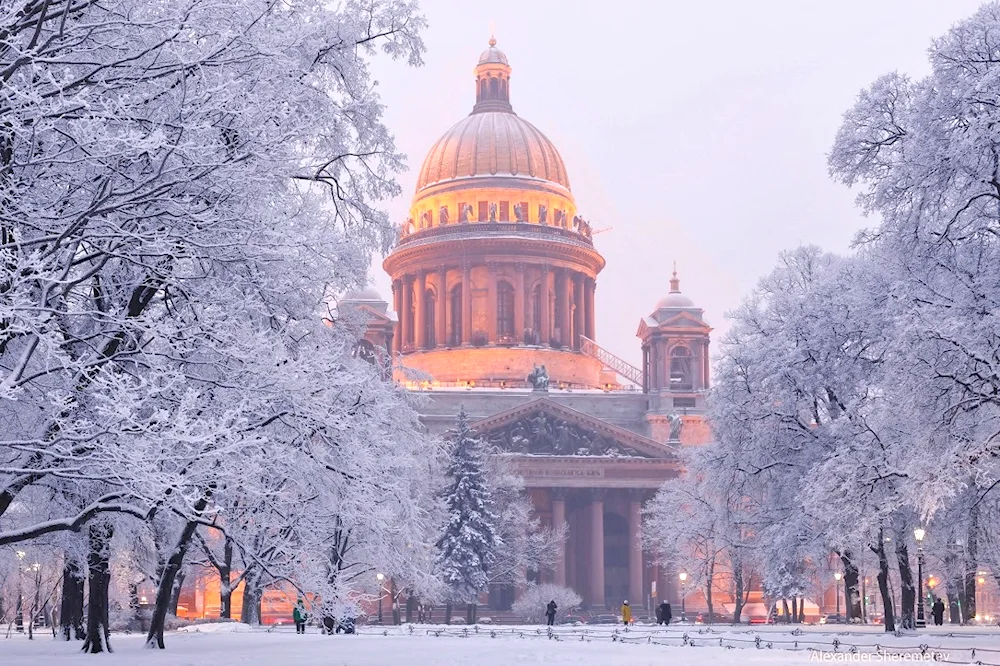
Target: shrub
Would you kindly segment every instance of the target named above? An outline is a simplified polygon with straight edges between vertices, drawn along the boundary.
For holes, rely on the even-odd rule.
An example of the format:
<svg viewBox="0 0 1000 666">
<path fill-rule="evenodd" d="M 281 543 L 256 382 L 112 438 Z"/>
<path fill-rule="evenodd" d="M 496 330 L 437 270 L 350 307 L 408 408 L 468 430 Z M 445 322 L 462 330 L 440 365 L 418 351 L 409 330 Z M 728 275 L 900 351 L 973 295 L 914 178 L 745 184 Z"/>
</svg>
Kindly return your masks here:
<svg viewBox="0 0 1000 666">
<path fill-rule="evenodd" d="M 556 621 L 560 621 L 568 614 L 580 606 L 582 599 L 573 589 L 552 584 L 530 584 L 524 592 L 513 605 L 512 611 L 521 616 L 529 623 L 540 623 L 546 620 L 545 613 L 548 602 L 554 600 L 557 605 Z"/>
</svg>

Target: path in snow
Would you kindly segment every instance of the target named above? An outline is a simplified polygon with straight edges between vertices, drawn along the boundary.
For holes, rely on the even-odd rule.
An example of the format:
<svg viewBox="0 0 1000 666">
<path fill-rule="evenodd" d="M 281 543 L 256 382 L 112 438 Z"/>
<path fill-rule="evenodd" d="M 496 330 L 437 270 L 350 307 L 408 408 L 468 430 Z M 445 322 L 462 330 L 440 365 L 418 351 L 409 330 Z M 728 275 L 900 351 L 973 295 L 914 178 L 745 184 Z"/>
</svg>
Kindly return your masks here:
<svg viewBox="0 0 1000 666">
<path fill-rule="evenodd" d="M 1000 664 L 1000 632 L 988 629 L 927 631 L 918 636 L 892 637 L 869 627 L 839 632 L 814 626 L 795 636 L 782 627 L 744 628 L 686 627 L 689 645 L 683 645 L 685 629 L 662 630 L 651 627 L 638 627 L 613 639 L 616 627 L 557 627 L 561 640 L 551 640 L 536 626 L 516 628 L 498 627 L 494 638 L 489 627 L 482 627 L 463 638 L 461 628 L 416 626 L 412 635 L 406 627 L 387 627 L 384 633 L 366 626 L 358 636 L 297 635 L 287 630 L 265 632 L 234 625 L 202 625 L 166 635 L 167 651 L 143 650 L 141 635 L 113 635 L 114 654 L 97 657 L 78 653 L 79 643 L 64 643 L 42 636 L 31 642 L 21 636 L 0 640 L 0 664 L 50 666 L 81 664 L 111 666 L 143 664 L 181 666 L 231 666 L 235 664 L 381 666 L 392 663 L 416 666 L 442 666 L 532 664 L 581 666 L 585 664 L 627 664 L 631 666 L 785 665 L 819 663 L 852 663 L 847 661 L 820 660 L 804 648 L 809 644 L 831 650 L 835 639 L 842 655 L 851 645 L 870 646 L 878 644 L 890 650 L 911 655 L 905 663 L 919 663 L 920 645 L 948 656 L 947 663 L 968 663 Z M 720 638 L 724 645 L 747 645 L 744 649 L 719 648 Z M 787 640 L 789 649 L 799 640 L 799 651 L 781 649 Z M 878 659 L 869 654 L 869 659 L 853 663 L 875 663 Z M 756 648 L 755 637 L 761 636 L 761 649 Z"/>
</svg>

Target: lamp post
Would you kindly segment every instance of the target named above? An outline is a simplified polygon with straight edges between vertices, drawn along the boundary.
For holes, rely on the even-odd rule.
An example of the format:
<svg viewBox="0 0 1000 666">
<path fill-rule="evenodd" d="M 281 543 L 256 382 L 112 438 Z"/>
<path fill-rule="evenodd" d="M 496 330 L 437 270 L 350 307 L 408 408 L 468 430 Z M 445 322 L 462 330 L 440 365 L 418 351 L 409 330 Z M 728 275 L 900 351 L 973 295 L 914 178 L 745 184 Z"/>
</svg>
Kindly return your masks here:
<svg viewBox="0 0 1000 666">
<path fill-rule="evenodd" d="M 919 527 L 914 529 L 914 535 L 917 542 L 918 558 L 918 579 L 917 602 L 917 613 L 915 625 L 917 629 L 926 627 L 926 623 L 924 611 L 923 584 L 923 555 L 922 542 L 926 533 L 923 528 Z"/>
<path fill-rule="evenodd" d="M 834 577 L 836 582 L 835 587 L 836 609 L 837 621 L 840 621 L 841 606 L 840 605 L 840 586 L 839 584 L 842 578 L 842 572 L 835 572 Z"/>
<path fill-rule="evenodd" d="M 380 572 L 376 574 L 377 583 L 378 581 L 379 591 L 378 622 L 381 626 L 383 623 L 383 602 L 382 604 L 384 588 L 383 582 L 385 577 L 383 573 Z"/>
<path fill-rule="evenodd" d="M 685 572 L 679 572 L 679 578 L 681 582 L 681 622 L 686 621 L 685 596 L 686 598 L 686 581 L 689 575 Z"/>
<path fill-rule="evenodd" d="M 23 565 L 23 560 L 26 554 L 25 551 L 15 551 L 18 559 L 17 586 L 17 595 L 15 613 L 15 627 L 17 632 L 23 633 L 24 629 L 23 612 L 23 591 L 22 587 Z"/>
</svg>

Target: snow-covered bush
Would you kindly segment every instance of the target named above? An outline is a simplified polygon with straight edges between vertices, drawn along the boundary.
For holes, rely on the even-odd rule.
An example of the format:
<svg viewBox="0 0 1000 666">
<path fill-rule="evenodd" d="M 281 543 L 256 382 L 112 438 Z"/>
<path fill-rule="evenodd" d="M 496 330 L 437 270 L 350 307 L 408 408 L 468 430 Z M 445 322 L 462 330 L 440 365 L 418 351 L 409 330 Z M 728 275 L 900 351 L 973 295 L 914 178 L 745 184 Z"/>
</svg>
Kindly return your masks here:
<svg viewBox="0 0 1000 666">
<path fill-rule="evenodd" d="M 512 608 L 513 612 L 522 617 L 529 623 L 538 623 L 546 620 L 545 614 L 548 603 L 553 600 L 557 603 L 556 621 L 560 621 L 572 611 L 578 608 L 582 601 L 581 597 L 571 588 L 561 586 L 554 584 L 547 583 L 543 584 L 531 584 L 514 603 Z"/>
</svg>

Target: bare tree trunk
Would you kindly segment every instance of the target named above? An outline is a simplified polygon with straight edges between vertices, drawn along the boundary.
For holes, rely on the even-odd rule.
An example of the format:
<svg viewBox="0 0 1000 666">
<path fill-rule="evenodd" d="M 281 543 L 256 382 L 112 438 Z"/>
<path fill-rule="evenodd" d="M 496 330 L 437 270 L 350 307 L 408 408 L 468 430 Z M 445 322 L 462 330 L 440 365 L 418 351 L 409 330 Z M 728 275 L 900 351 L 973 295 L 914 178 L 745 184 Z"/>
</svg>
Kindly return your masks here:
<svg viewBox="0 0 1000 666">
<path fill-rule="evenodd" d="M 706 583 L 706 600 L 708 612 L 708 623 L 712 625 L 713 609 L 713 600 L 712 591 L 714 575 L 715 561 L 714 556 L 709 563 L 707 580 Z"/>
<path fill-rule="evenodd" d="M 964 614 L 963 623 L 967 623 L 973 620 L 977 615 L 976 592 L 976 583 L 978 567 L 978 526 L 980 509 L 978 503 L 974 503 L 968 512 L 969 519 L 964 562 L 964 590 L 965 602 L 963 606 Z"/>
<path fill-rule="evenodd" d="M 168 609 L 169 614 L 175 616 L 177 615 L 179 600 L 186 574 L 182 569 L 176 577 L 172 587 Z"/>
<path fill-rule="evenodd" d="M 791 622 L 791 618 L 787 598 L 782 597 L 782 607 L 784 616 L 784 620 L 787 625 Z"/>
<path fill-rule="evenodd" d="M 877 547 L 872 549 L 878 554 L 879 564 L 878 584 L 883 601 L 884 613 L 885 632 L 895 632 L 895 621 L 892 597 L 889 587 L 889 568 L 887 556 L 885 550 L 885 544 L 882 531 L 880 529 Z"/>
<path fill-rule="evenodd" d="M 224 619 L 231 619 L 232 613 L 232 570 L 233 544 L 230 538 L 226 536 L 223 549 L 223 559 L 219 568 L 220 582 L 220 617 Z"/>
<path fill-rule="evenodd" d="M 248 624 L 254 626 L 259 626 L 261 622 L 261 604 L 264 591 L 262 584 L 262 574 L 256 569 L 244 576 L 244 587 L 243 600 L 241 614 L 241 623 Z"/>
<path fill-rule="evenodd" d="M 846 607 L 847 621 L 860 620 L 862 616 L 861 609 L 861 603 L 859 591 L 859 572 L 852 555 L 850 551 L 844 551 L 840 555 L 844 571 L 844 587 Z"/>
<path fill-rule="evenodd" d="M 92 525 L 89 529 L 89 551 L 88 555 L 89 591 L 86 635 L 82 650 L 89 653 L 112 652 L 109 640 L 109 631 L 110 544 L 113 534 L 113 528 L 107 523 Z"/>
<path fill-rule="evenodd" d="M 63 570 L 62 585 L 62 596 L 60 606 L 60 624 L 63 640 L 84 640 L 86 636 L 84 628 L 84 600 L 86 580 L 86 576 L 79 561 L 67 554 Z"/>
<path fill-rule="evenodd" d="M 452 604 L 449 600 L 446 605 L 445 614 L 445 624 L 450 626 L 452 617 Z"/>
<path fill-rule="evenodd" d="M 897 532 L 895 542 L 895 551 L 900 577 L 901 598 L 900 615 L 900 623 L 903 628 L 910 629 L 915 628 L 915 611 L 916 593 L 913 572 L 911 567 L 905 539 Z"/>
<path fill-rule="evenodd" d="M 733 571 L 733 576 L 735 589 L 734 600 L 735 604 L 733 620 L 733 624 L 739 624 L 742 612 L 746 602 L 746 593 L 744 583 L 744 574 L 742 565 L 734 562 Z"/>
<path fill-rule="evenodd" d="M 156 599 L 146 643 L 146 647 L 164 649 L 163 633 L 176 578 L 180 572 L 187 549 L 198 526 L 196 521 L 191 520 L 186 523 L 170 556 L 165 566 L 158 585 Z M 212 491 L 208 491 L 195 503 L 193 510 L 194 516 L 199 516 L 207 506 Z"/>
<path fill-rule="evenodd" d="M 799 608 L 798 604 L 799 600 L 798 595 L 793 595 L 792 600 L 791 612 L 792 614 L 793 622 L 798 623 L 799 619 Z"/>
</svg>

